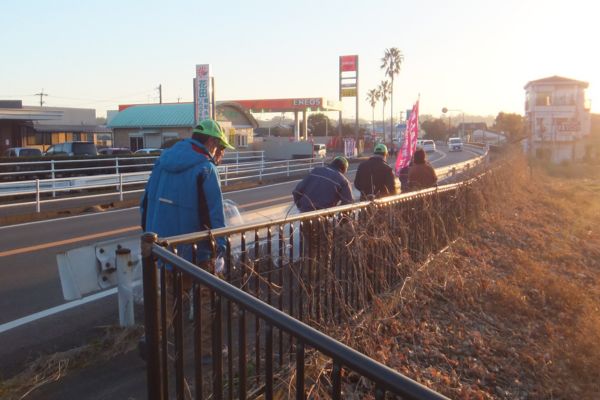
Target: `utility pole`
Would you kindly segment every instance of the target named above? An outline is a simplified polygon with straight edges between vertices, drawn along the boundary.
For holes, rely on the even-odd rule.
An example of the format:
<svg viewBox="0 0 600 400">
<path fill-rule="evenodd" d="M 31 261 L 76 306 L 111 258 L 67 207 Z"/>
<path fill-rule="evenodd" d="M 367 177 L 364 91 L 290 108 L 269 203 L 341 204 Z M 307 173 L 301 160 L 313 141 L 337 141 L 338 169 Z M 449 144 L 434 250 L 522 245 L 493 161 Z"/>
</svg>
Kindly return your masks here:
<svg viewBox="0 0 600 400">
<path fill-rule="evenodd" d="M 35 94 L 35 96 L 40 96 L 40 107 L 42 107 L 44 102 L 43 99 L 44 96 L 48 96 L 48 94 L 44 93 L 44 89 L 41 89 L 43 90 L 39 93 Z"/>
<path fill-rule="evenodd" d="M 160 85 L 157 88 L 157 89 L 159 93 L 159 104 L 162 104 L 162 84 L 158 84 Z"/>
</svg>

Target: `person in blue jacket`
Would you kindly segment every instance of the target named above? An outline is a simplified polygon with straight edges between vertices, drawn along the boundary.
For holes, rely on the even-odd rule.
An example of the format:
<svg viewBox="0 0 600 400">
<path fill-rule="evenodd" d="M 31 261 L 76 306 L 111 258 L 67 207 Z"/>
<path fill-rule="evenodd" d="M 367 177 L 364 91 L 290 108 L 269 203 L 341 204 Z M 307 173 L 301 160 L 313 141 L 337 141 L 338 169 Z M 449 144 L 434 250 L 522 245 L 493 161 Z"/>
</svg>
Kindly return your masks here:
<svg viewBox="0 0 600 400">
<path fill-rule="evenodd" d="M 227 141 L 224 131 L 216 121 L 208 119 L 199 123 L 193 130 L 192 138 L 184 139 L 162 153 L 154 166 L 141 202 L 142 226 L 144 231 L 157 233 L 159 237 L 165 237 L 225 227 L 222 195 L 219 176 L 214 158 L 215 154 L 225 148 L 234 149 Z M 197 262 L 208 261 L 212 256 L 208 241 L 198 243 Z M 187 260 L 192 261 L 191 246 L 181 246 L 178 253 Z M 225 250 L 225 238 L 217 238 L 217 256 Z"/>
<path fill-rule="evenodd" d="M 156 162 L 149 179 L 141 203 L 141 223 L 144 231 L 156 233 L 160 237 L 165 237 L 225 227 L 225 221 L 220 180 L 216 164 L 220 159 L 225 148 L 232 149 L 221 126 L 214 120 L 208 119 L 200 122 L 193 130 L 192 137 L 178 142 L 170 148 L 164 151 Z M 211 363 L 211 353 L 212 317 L 215 311 L 210 304 L 210 293 L 205 286 L 200 288 L 200 302 L 203 309 L 201 321 L 202 363 Z M 198 242 L 196 257 L 194 259 L 191 245 L 178 246 L 178 254 L 189 261 L 194 261 L 200 268 L 211 270 L 213 254 L 209 241 Z M 216 270 L 219 270 L 219 262 L 223 263 L 222 255 L 226 247 L 225 238 L 220 237 L 216 239 Z M 182 281 L 184 292 L 191 288 L 192 282 L 185 274 Z M 145 355 L 144 340 L 139 343 L 140 354 Z M 167 281 L 167 290 L 171 290 L 172 285 Z M 167 298 L 167 302 L 172 301 L 172 293 Z M 171 310 L 173 305 L 167 304 L 167 310 Z M 166 278 L 170 280 L 170 273 Z"/>
<path fill-rule="evenodd" d="M 348 162 L 345 158 L 340 156 L 335 158 L 329 165 L 321 167 L 317 167 L 297 185 L 293 192 L 294 202 L 300 212 L 305 212 L 327 208 L 335 206 L 339 203 L 344 204 L 348 204 L 353 202 L 352 194 L 349 181 L 344 175 L 347 171 L 348 167 Z"/>
</svg>

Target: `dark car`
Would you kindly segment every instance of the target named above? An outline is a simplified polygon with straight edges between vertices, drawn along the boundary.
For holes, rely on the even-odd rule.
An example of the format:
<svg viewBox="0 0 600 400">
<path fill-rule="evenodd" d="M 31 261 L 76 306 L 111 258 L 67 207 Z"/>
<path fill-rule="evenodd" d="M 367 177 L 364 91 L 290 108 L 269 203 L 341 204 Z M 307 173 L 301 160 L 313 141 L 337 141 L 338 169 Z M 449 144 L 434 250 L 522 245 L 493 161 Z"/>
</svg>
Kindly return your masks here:
<svg viewBox="0 0 600 400">
<path fill-rule="evenodd" d="M 54 155 L 75 156 L 98 156 L 98 151 L 95 144 L 92 142 L 82 142 L 76 141 L 74 142 L 66 142 L 53 145 L 49 147 L 45 153 L 45 155 L 50 156 Z"/>
</svg>

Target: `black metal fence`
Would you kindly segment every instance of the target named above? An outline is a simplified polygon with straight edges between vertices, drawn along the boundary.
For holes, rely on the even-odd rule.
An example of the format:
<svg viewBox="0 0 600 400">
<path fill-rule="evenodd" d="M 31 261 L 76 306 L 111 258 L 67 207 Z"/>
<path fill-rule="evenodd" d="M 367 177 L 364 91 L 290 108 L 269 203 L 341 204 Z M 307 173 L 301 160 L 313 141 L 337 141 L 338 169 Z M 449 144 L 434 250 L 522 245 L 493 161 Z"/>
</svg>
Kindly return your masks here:
<svg viewBox="0 0 600 400">
<path fill-rule="evenodd" d="M 148 233 L 142 238 L 149 399 L 179 398 L 297 398 L 346 397 L 358 393 L 382 399 L 388 394 L 410 399 L 444 398 L 438 394 L 340 343 L 328 335 L 369 307 L 374 296 L 389 291 L 405 280 L 412 264 L 447 245 L 462 229 L 476 218 L 482 203 L 478 195 L 486 183 L 484 175 L 464 183 L 288 217 L 282 220 L 159 239 Z M 214 262 L 196 263 L 198 244 L 208 241 L 214 250 L 216 237 L 226 237 L 227 245 L 223 271 L 214 271 Z M 177 255 L 181 250 L 186 252 L 188 261 Z"/>
</svg>

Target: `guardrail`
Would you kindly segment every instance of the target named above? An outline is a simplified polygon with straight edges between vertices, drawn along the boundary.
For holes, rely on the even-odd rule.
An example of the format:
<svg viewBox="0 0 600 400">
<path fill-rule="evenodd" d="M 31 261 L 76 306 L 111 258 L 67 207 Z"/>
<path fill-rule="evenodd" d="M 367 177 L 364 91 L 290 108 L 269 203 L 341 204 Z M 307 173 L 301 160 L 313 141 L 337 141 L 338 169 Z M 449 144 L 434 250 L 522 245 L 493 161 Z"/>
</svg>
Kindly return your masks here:
<svg viewBox="0 0 600 400">
<path fill-rule="evenodd" d="M 0 204 L 0 208 L 30 205 L 36 205 L 36 212 L 40 212 L 42 203 L 53 203 L 62 201 L 96 197 L 117 196 L 121 202 L 126 194 L 141 193 L 152 171 L 121 173 L 117 175 L 97 175 L 50 179 L 41 179 L 13 182 L 0 182 L 0 199 L 26 198 L 27 200 L 20 199 Z M 260 181 L 266 177 L 277 176 L 290 176 L 300 172 L 309 171 L 316 166 L 324 165 L 324 159 L 299 159 L 295 160 L 268 162 L 261 161 L 254 163 L 224 164 L 218 167 L 221 180 L 224 185 L 239 181 L 255 179 Z M 85 191 L 81 194 L 56 198 L 61 194 L 70 194 Z"/>
<path fill-rule="evenodd" d="M 184 398 L 184 392 L 199 399 L 208 390 L 215 399 L 263 395 L 267 398 L 306 398 L 306 385 L 310 386 L 311 399 L 326 395 L 339 399 L 356 381 L 361 382 L 360 389 L 374 394 L 376 399 L 385 399 L 387 393 L 409 399 L 444 398 L 435 392 L 347 347 L 309 326 L 325 330 L 352 320 L 367 308 L 374 297 L 399 285 L 408 277 L 411 263 L 443 248 L 475 220 L 483 204 L 476 196 L 486 188 L 488 174 L 462 182 L 391 197 L 292 216 L 284 219 L 158 239 L 150 233 L 142 241 L 147 358 L 148 390 L 149 398 Z M 224 257 L 224 271 L 218 277 L 210 273 L 215 265 L 195 262 L 198 245 L 210 243 L 215 253 L 215 240 L 220 237 L 226 238 L 227 247 Z M 189 327 L 184 321 L 186 283 L 192 287 L 191 314 L 196 322 Z M 356 378 L 349 380 L 352 371 Z"/>
<path fill-rule="evenodd" d="M 0 181 L 18 177 L 47 177 L 52 179 L 62 177 L 58 175 L 71 175 L 79 173 L 92 174 L 97 173 L 102 175 L 106 175 L 112 171 L 116 175 L 121 173 L 147 171 L 151 170 L 158 156 L 121 156 L 123 157 L 103 158 L 50 160 L 19 162 L 12 162 L 0 163 Z M 245 151 L 241 152 L 226 152 L 221 163 L 225 165 L 231 163 L 237 164 L 253 162 L 254 163 L 260 163 L 264 162 L 264 151 Z"/>
</svg>

